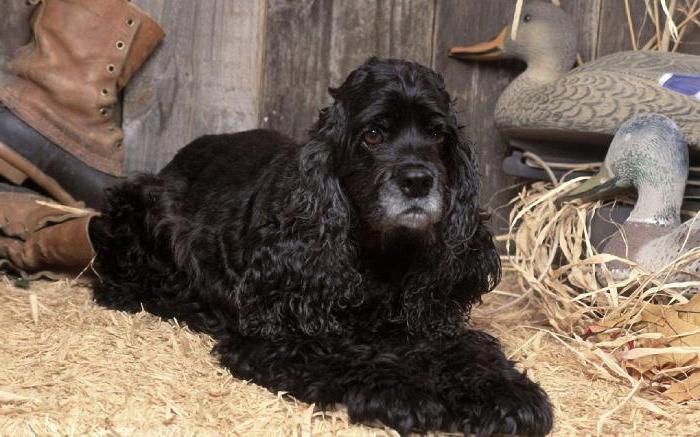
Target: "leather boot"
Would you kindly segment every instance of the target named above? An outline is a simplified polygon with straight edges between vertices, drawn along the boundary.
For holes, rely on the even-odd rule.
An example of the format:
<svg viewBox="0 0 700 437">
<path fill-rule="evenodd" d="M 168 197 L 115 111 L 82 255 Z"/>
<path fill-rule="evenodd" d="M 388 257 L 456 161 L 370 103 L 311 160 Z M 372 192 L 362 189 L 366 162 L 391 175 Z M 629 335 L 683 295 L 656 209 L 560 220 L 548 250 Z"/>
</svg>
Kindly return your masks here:
<svg viewBox="0 0 700 437">
<path fill-rule="evenodd" d="M 123 133 L 116 123 L 115 108 L 119 93 L 165 35 L 157 23 L 128 0 L 42 0 L 33 13 L 31 22 L 33 37 L 31 42 L 19 50 L 8 67 L 17 76 L 0 89 L 0 100 L 9 111 L 0 108 L 0 140 L 45 172 L 79 200 L 84 200 L 89 206 L 100 207 L 103 189 L 115 183 L 122 174 L 124 156 Z M 0 163 L 0 169 L 9 167 Z M 20 173 L 13 176 L 21 179 Z"/>
<path fill-rule="evenodd" d="M 13 192 L 0 192 L 0 233 L 0 267 L 9 267 L 22 275 L 25 279 L 34 279 L 40 277 L 54 279 L 68 278 L 73 279 L 85 271 L 89 277 L 88 267 L 94 255 L 88 232 L 89 221 L 98 214 L 92 210 L 63 206 L 38 195 L 17 191 Z"/>
</svg>

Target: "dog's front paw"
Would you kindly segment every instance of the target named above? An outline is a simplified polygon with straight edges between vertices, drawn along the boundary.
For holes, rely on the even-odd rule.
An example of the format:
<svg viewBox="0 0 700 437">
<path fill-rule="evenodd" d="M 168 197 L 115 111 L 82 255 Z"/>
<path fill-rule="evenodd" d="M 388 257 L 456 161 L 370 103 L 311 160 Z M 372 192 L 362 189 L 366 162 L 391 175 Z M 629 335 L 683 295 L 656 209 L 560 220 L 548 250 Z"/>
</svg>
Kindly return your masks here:
<svg viewBox="0 0 700 437">
<path fill-rule="evenodd" d="M 401 435 L 405 435 L 412 431 L 425 432 L 441 428 L 447 414 L 445 406 L 432 394 L 427 393 L 423 390 L 403 384 L 398 383 L 388 387 L 358 387 L 345 394 L 343 401 L 347 407 L 349 416 L 352 421 L 369 424 L 378 421 L 398 431 Z"/>
<path fill-rule="evenodd" d="M 487 385 L 479 388 L 476 398 L 480 400 L 472 404 L 468 402 L 461 406 L 461 430 L 467 435 L 472 433 L 478 436 L 490 436 L 496 434 L 536 436 L 544 436 L 551 431 L 553 424 L 553 413 L 551 405 L 545 392 L 536 384 L 523 375 L 519 375 L 518 381 L 504 381 Z M 474 399 L 474 392 L 470 398 Z"/>
</svg>

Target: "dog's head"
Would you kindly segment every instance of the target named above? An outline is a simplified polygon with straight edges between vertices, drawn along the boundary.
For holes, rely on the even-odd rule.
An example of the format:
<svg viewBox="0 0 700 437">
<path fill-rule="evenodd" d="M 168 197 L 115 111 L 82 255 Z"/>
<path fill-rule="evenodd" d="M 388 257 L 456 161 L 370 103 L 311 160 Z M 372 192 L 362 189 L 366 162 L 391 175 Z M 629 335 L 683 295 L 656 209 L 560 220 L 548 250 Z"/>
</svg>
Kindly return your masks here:
<svg viewBox="0 0 700 437">
<path fill-rule="evenodd" d="M 425 67 L 410 62 L 372 58 L 352 72 L 341 86 L 330 91 L 335 102 L 323 110 L 300 154 L 300 186 L 291 193 L 283 224 L 298 239 L 301 232 L 306 251 L 298 252 L 298 245 L 286 245 L 294 248 L 299 265 L 307 265 L 312 259 L 318 277 L 343 290 L 334 295 L 344 309 L 362 302 L 368 293 L 387 289 L 367 287 L 367 278 L 362 277 L 362 269 L 367 266 L 388 283 L 400 280 L 400 296 L 387 302 L 400 302 L 398 312 L 412 330 L 427 332 L 447 332 L 463 321 L 463 312 L 485 292 L 493 288 L 500 276 L 499 259 L 491 237 L 479 214 L 479 183 L 472 145 L 462 134 L 452 101 L 439 74 Z"/>
<path fill-rule="evenodd" d="M 336 147 L 334 159 L 335 170 L 350 202 L 366 224 L 375 231 L 387 233 L 403 230 L 434 233 L 437 224 L 444 221 L 455 205 L 457 191 L 463 190 L 461 201 L 476 202 L 477 182 L 471 148 L 461 135 L 450 97 L 446 91 L 441 77 L 433 71 L 418 64 L 396 60 L 381 60 L 372 58 L 350 74 L 341 86 L 330 90 L 335 102 L 321 114 L 321 130 L 332 137 Z"/>
</svg>

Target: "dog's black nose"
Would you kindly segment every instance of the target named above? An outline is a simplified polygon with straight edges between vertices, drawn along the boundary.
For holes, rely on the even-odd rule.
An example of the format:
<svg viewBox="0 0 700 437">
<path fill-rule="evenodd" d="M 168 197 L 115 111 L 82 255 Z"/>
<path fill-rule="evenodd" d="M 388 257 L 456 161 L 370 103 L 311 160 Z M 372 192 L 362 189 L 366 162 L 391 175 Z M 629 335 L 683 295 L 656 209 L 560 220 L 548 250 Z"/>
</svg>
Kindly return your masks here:
<svg viewBox="0 0 700 437">
<path fill-rule="evenodd" d="M 433 175 L 428 169 L 422 166 L 412 165 L 407 165 L 399 169 L 396 179 L 399 187 L 405 196 L 411 198 L 424 197 L 428 195 L 433 185 Z"/>
</svg>

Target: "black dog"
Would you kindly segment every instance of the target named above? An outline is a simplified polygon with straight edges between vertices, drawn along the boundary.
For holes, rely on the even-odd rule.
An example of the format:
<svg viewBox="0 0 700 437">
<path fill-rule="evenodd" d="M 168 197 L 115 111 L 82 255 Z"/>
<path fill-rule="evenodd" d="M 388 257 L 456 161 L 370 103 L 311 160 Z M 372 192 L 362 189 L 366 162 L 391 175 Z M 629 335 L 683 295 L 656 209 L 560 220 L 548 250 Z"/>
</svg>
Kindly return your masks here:
<svg viewBox="0 0 700 437">
<path fill-rule="evenodd" d="M 552 410 L 544 392 L 509 363 L 494 338 L 464 326 L 471 305 L 498 282 L 501 266 L 490 235 L 479 216 L 478 178 L 471 144 L 464 138 L 441 77 L 430 69 L 405 61 L 372 59 L 351 73 L 343 85 L 331 91 L 335 103 L 322 110 L 308 142 L 300 147 L 275 132 L 258 130 L 231 135 L 205 136 L 186 146 L 158 176 L 143 176 L 110 191 L 104 217 L 93 221 L 90 231 L 97 252 L 96 269 L 102 281 L 95 293 L 100 303 L 137 311 L 142 305 L 149 311 L 186 322 L 192 328 L 210 332 L 217 340 L 216 353 L 234 375 L 323 407 L 344 403 L 352 420 L 362 422 L 380 421 L 400 431 L 456 430 L 486 435 L 497 433 L 546 434 L 552 427 Z"/>
</svg>

